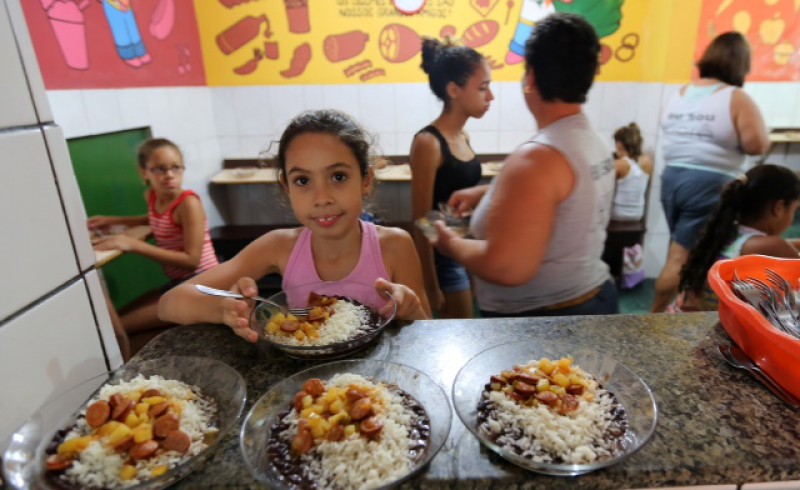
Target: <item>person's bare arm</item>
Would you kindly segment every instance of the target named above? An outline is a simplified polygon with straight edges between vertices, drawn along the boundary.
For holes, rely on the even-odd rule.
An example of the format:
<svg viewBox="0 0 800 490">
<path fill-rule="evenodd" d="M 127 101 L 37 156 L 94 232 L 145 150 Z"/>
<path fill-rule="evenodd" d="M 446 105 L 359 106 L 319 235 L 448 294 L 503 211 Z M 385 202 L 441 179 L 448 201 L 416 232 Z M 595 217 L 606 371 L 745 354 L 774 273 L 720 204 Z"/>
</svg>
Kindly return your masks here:
<svg viewBox="0 0 800 490">
<path fill-rule="evenodd" d="M 228 298 L 220 298 L 204 295 L 195 289 L 194 284 L 201 284 L 220 289 L 229 289 L 250 296 L 257 294 L 255 281 L 271 273 L 282 273 L 288 253 L 297 237 L 297 231 L 281 229 L 270 232 L 251 243 L 233 258 L 188 280 L 164 294 L 159 302 L 159 317 L 163 320 L 181 324 L 204 323 L 220 323 L 228 325 L 239 335 L 253 342 L 258 338 L 249 325 L 249 314 L 251 306 L 245 301 Z"/>
<path fill-rule="evenodd" d="M 413 241 L 409 234 L 402 229 L 396 228 L 380 227 L 379 232 L 382 253 L 387 270 L 391 276 L 388 280 L 398 286 L 393 289 L 387 287 L 391 292 L 395 292 L 398 308 L 397 318 L 405 320 L 427 319 L 431 317 L 431 310 L 427 296 L 419 257 Z"/>
<path fill-rule="evenodd" d="M 637 163 L 638 163 L 643 172 L 652 177 L 654 167 L 654 163 L 652 157 L 647 154 L 642 154 L 639 158 Z"/>
<path fill-rule="evenodd" d="M 412 144 L 410 158 L 410 166 L 412 174 L 411 186 L 412 190 L 412 216 L 413 220 L 425 217 L 433 207 L 433 192 L 436 173 L 441 163 L 441 149 L 438 140 L 431 134 L 426 131 L 417 135 Z M 433 249 L 427 239 L 421 231 L 415 227 L 413 235 L 415 245 L 421 264 L 424 284 L 433 309 L 438 311 L 442 306 L 443 298 L 438 281 L 435 266 Z"/>
<path fill-rule="evenodd" d="M 747 240 L 742 248 L 742 255 L 748 255 L 757 254 L 775 257 L 798 259 L 799 254 L 795 244 L 796 240 L 786 240 L 778 236 L 756 236 Z"/>
<path fill-rule="evenodd" d="M 90 230 L 97 228 L 104 228 L 109 226 L 118 224 L 130 227 L 148 224 L 148 215 L 142 215 L 140 216 L 92 216 L 87 221 L 87 226 Z"/>
<path fill-rule="evenodd" d="M 616 179 L 621 179 L 628 175 L 630 171 L 631 166 L 629 162 L 624 158 L 617 158 L 615 161 L 615 167 Z"/>
<path fill-rule="evenodd" d="M 574 174 L 563 155 L 551 148 L 534 144 L 526 144 L 517 149 L 507 160 L 502 173 L 498 177 L 486 221 L 486 240 L 461 239 L 439 224 L 440 237 L 437 243 L 438 248 L 463 264 L 468 271 L 489 282 L 506 286 L 520 285 L 535 277 L 546 254 L 554 226 L 557 206 L 570 195 L 574 186 Z"/>
<path fill-rule="evenodd" d="M 95 247 L 99 250 L 105 250 L 118 249 L 125 252 L 138 254 L 164 265 L 169 265 L 193 271 L 198 267 L 201 258 L 205 225 L 205 212 L 199 199 L 193 196 L 187 198 L 176 208 L 175 213 L 176 220 L 183 228 L 184 250 L 180 251 L 167 250 L 156 245 L 124 235 L 115 235 L 98 241 Z"/>
<path fill-rule="evenodd" d="M 741 148 L 747 155 L 759 155 L 766 154 L 770 146 L 769 138 L 766 126 L 762 115 L 758 107 L 751 97 L 744 91 L 740 89 L 735 89 L 732 98 L 732 103 L 731 112 L 734 126 L 738 135 Z"/>
</svg>

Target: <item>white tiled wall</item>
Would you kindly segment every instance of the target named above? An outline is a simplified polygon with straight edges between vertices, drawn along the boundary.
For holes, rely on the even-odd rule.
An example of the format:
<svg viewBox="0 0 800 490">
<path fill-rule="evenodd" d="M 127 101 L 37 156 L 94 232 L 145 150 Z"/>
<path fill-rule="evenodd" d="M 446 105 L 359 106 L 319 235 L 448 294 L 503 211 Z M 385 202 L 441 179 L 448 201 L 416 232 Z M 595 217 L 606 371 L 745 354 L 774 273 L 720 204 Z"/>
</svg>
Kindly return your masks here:
<svg viewBox="0 0 800 490">
<path fill-rule="evenodd" d="M 206 203 L 211 227 L 223 224 L 224 220 L 208 193 L 208 180 L 220 169 L 223 158 L 252 158 L 277 149 L 269 143 L 276 141 L 288 121 L 300 111 L 318 108 L 336 108 L 352 114 L 375 136 L 380 152 L 387 155 L 407 154 L 414 134 L 440 114 L 441 104 L 431 93 L 426 82 L 410 84 L 275 86 L 52 91 L 48 92 L 57 123 L 63 127 L 67 138 L 150 125 L 155 135 L 171 138 L 180 145 L 187 157 L 186 186 L 198 192 Z M 648 220 L 648 235 L 645 241 L 645 266 L 648 277 L 655 277 L 663 265 L 669 238 L 659 199 L 662 162 L 658 155 L 658 125 L 663 105 L 680 86 L 659 83 L 599 82 L 592 89 L 584 109 L 591 121 L 612 147 L 612 134 L 618 128 L 634 120 L 642 130 L 646 151 L 657 155 Z M 536 126 L 524 103 L 519 82 L 493 82 L 492 88 L 496 98 L 489 112 L 481 120 L 469 120 L 467 127 L 474 149 L 480 153 L 508 153 L 534 133 Z M 747 83 L 746 88 L 760 106 L 770 127 L 800 126 L 800 83 Z M 776 146 L 769 160 L 800 170 L 800 144 Z"/>
<path fill-rule="evenodd" d="M 97 274 L 93 269 L 94 258 L 85 228 L 85 215 L 61 130 L 55 125 L 19 4 L 17 0 L 2 0 L 0 4 L 0 64 L 4 67 L 0 80 L 0 163 L 5 177 L 0 182 L 0 221 L 5 228 L 0 243 L 0 289 L 4 298 L 0 302 L 0 392 L 8 395 L 0 397 L 0 446 L 36 408 L 56 394 L 85 379 L 119 365 L 121 361 Z"/>
</svg>

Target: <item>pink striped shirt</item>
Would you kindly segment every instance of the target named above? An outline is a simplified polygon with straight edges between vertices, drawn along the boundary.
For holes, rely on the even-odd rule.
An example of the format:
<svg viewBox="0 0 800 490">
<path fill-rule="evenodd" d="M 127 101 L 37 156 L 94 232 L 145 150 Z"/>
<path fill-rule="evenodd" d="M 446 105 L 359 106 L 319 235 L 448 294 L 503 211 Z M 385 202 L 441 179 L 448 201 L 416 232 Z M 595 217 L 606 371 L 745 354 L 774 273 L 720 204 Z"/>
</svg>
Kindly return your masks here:
<svg viewBox="0 0 800 490">
<path fill-rule="evenodd" d="M 200 200 L 194 191 L 188 190 L 182 193 L 170 206 L 165 213 L 157 213 L 155 209 L 156 194 L 151 191 L 148 196 L 149 224 L 157 245 L 164 249 L 174 251 L 184 251 L 184 237 L 183 228 L 174 221 L 173 215 L 174 211 L 187 197 L 193 196 Z M 169 278 L 175 280 L 185 279 L 211 268 L 219 264 L 210 237 L 207 219 L 204 225 L 204 239 L 200 262 L 196 270 L 190 270 L 170 265 L 163 265 L 164 271 Z"/>
</svg>

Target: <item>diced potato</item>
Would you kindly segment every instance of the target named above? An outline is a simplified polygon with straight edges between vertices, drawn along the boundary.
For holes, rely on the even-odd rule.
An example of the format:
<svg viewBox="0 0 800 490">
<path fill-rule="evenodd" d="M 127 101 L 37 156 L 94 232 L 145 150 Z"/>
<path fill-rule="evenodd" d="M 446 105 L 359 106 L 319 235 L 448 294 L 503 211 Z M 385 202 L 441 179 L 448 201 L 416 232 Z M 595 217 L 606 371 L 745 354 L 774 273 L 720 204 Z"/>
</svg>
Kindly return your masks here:
<svg viewBox="0 0 800 490">
<path fill-rule="evenodd" d="M 135 413 L 140 416 L 147 413 L 150 407 L 147 403 L 141 402 L 135 406 Z"/>
<path fill-rule="evenodd" d="M 134 442 L 138 444 L 148 441 L 153 439 L 153 429 L 151 424 L 147 423 L 143 423 L 134 429 L 133 432 Z"/>
<path fill-rule="evenodd" d="M 548 358 L 542 358 L 539 362 L 539 368 L 544 374 L 548 374 L 549 375 L 555 368 L 555 364 Z"/>
<path fill-rule="evenodd" d="M 341 412 L 334 415 L 327 420 L 331 426 L 340 425 L 344 425 L 350 422 L 350 416 L 345 412 Z"/>
<path fill-rule="evenodd" d="M 355 425 L 351 424 L 345 426 L 344 433 L 345 433 L 345 437 L 349 437 L 353 435 L 357 432 L 357 429 Z"/>
<path fill-rule="evenodd" d="M 120 471 L 119 478 L 124 481 L 133 479 L 137 473 L 136 467 L 132 465 L 124 465 Z"/>
<path fill-rule="evenodd" d="M 128 427 L 133 428 L 137 427 L 139 425 L 143 422 L 143 420 L 133 412 L 129 412 L 124 422 Z"/>
<path fill-rule="evenodd" d="M 141 401 L 148 404 L 149 406 L 153 406 L 162 403 L 166 402 L 168 400 L 163 396 L 150 396 L 152 397 L 147 397 L 142 399 Z"/>
<path fill-rule="evenodd" d="M 275 335 L 279 333 L 280 331 L 280 327 L 276 322 L 272 321 L 267 324 L 267 332 L 270 334 Z"/>
<path fill-rule="evenodd" d="M 161 465 L 161 466 L 156 467 L 151 471 L 151 475 L 152 477 L 156 477 L 160 476 L 164 474 L 168 471 L 169 467 L 165 465 Z"/>
<path fill-rule="evenodd" d="M 97 430 L 96 435 L 101 437 L 105 437 L 109 435 L 116 430 L 117 426 L 122 425 L 122 423 L 113 420 L 104 424 Z"/>
<path fill-rule="evenodd" d="M 338 399 L 332 403 L 331 404 L 329 408 L 330 412 L 334 414 L 338 414 L 344 411 L 345 407 L 345 406 L 344 402 L 340 399 Z"/>
<path fill-rule="evenodd" d="M 85 450 L 94 440 L 94 438 L 90 436 L 84 436 L 66 440 L 58 446 L 57 455 L 69 457 Z"/>
<path fill-rule="evenodd" d="M 565 375 L 559 372 L 553 376 L 552 381 L 559 386 L 566 388 L 566 387 L 570 385 L 570 381 L 568 377 Z"/>
<path fill-rule="evenodd" d="M 141 391 L 132 391 L 127 394 L 128 398 L 136 403 L 138 403 L 140 400 L 143 392 Z"/>
<path fill-rule="evenodd" d="M 309 420 L 309 427 L 313 436 L 316 438 L 322 437 L 326 434 L 330 427 L 328 421 L 322 418 L 317 418 Z"/>
<path fill-rule="evenodd" d="M 294 332 L 294 336 L 298 341 L 302 341 L 306 339 L 307 337 L 305 333 L 300 329 L 299 329 Z"/>
<path fill-rule="evenodd" d="M 282 313 L 278 313 L 271 317 L 270 321 L 275 323 L 280 326 L 281 323 L 286 320 L 286 316 Z"/>
<path fill-rule="evenodd" d="M 118 445 L 130 436 L 132 432 L 131 428 L 124 424 L 120 424 L 112 433 L 107 436 L 106 441 L 107 444 L 112 447 Z"/>
<path fill-rule="evenodd" d="M 552 392 L 560 397 L 566 395 L 566 390 L 564 387 L 557 385 L 551 385 L 550 389 Z"/>
<path fill-rule="evenodd" d="M 544 378 L 543 378 L 538 381 L 536 388 L 538 392 L 548 391 L 550 388 L 550 383 L 548 379 Z"/>
</svg>

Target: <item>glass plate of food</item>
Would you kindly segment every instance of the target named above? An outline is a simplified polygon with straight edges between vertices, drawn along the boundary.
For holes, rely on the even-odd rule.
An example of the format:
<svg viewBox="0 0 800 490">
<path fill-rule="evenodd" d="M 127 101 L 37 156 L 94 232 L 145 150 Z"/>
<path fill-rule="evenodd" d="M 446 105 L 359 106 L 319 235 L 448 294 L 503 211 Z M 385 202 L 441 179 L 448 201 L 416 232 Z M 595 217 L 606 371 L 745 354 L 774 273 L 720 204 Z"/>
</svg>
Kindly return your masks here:
<svg viewBox="0 0 800 490">
<path fill-rule="evenodd" d="M 3 468 L 6 484 L 11 488 L 38 488 L 67 490 L 82 488 L 151 490 L 165 488 L 187 475 L 211 455 L 221 440 L 238 422 L 246 399 L 245 382 L 236 370 L 224 363 L 207 358 L 177 356 L 128 364 L 115 371 L 96 376 L 69 389 L 45 404 L 13 434 L 3 454 Z"/>
<path fill-rule="evenodd" d="M 247 466 L 257 480 L 274 488 L 284 489 L 293 488 L 389 488 L 408 480 L 423 470 L 442 447 L 449 433 L 452 415 L 449 402 L 443 389 L 426 374 L 403 364 L 373 360 L 345 360 L 320 365 L 298 373 L 275 385 L 256 402 L 246 417 L 240 435 L 240 445 Z"/>
<path fill-rule="evenodd" d="M 512 463 L 526 469 L 545 474 L 567 476 L 583 474 L 621 462 L 639 450 L 653 435 L 657 422 L 658 412 L 654 396 L 645 382 L 628 368 L 605 354 L 577 346 L 531 340 L 508 343 L 489 348 L 469 360 L 456 376 L 452 390 L 453 403 L 460 419 L 482 444 Z"/>
<path fill-rule="evenodd" d="M 272 295 L 268 299 L 271 303 L 258 303 L 251 313 L 251 326 L 268 345 L 292 357 L 303 359 L 331 359 L 347 355 L 365 347 L 379 336 L 394 318 L 397 306 L 392 296 L 387 293 L 378 293 L 373 285 L 350 282 L 319 282 L 295 287 Z M 286 315 L 286 310 L 308 308 L 308 315 Z M 387 304 L 391 305 L 391 314 L 382 317 L 379 313 Z"/>
</svg>

